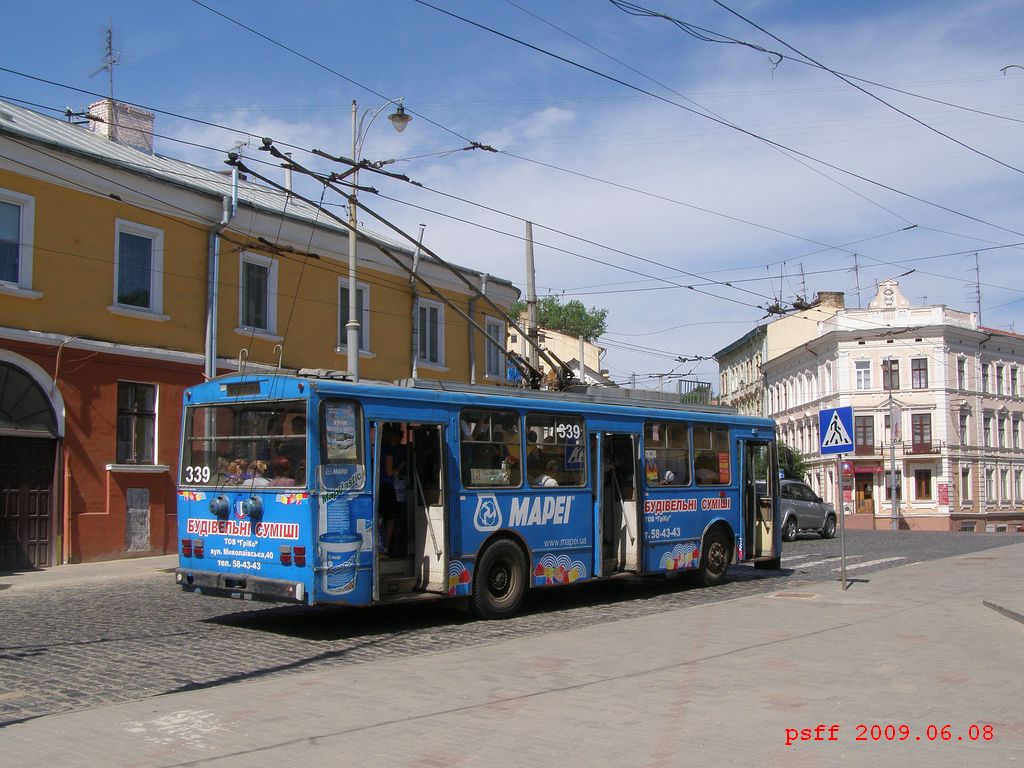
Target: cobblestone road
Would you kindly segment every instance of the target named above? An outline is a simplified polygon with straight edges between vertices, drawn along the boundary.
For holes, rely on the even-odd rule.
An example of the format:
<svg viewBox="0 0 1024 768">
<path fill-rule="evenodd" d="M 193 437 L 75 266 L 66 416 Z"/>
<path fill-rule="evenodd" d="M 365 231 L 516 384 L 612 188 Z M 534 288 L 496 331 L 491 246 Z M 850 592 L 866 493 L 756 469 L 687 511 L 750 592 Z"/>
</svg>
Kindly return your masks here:
<svg viewBox="0 0 1024 768">
<path fill-rule="evenodd" d="M 505 638 L 537 635 L 572 624 L 587 625 L 792 587 L 803 583 L 839 577 L 839 541 L 807 536 L 786 546 L 781 572 L 757 571 L 748 566 L 732 568 L 729 583 L 714 589 L 698 589 L 685 579 L 656 577 L 623 579 L 570 589 L 531 592 L 521 616 L 502 622 L 474 621 L 452 601 L 357 609 L 283 607 L 204 597 L 180 592 L 170 574 L 152 573 L 138 579 L 27 590 L 0 591 L 0 726 L 43 715 L 232 682 L 237 680 L 403 656 L 441 652 L 456 648 L 497 642 Z M 847 537 L 848 579 L 868 579 L 872 571 L 1019 542 L 1019 537 L 1003 535 L 889 532 L 850 532 Z"/>
</svg>

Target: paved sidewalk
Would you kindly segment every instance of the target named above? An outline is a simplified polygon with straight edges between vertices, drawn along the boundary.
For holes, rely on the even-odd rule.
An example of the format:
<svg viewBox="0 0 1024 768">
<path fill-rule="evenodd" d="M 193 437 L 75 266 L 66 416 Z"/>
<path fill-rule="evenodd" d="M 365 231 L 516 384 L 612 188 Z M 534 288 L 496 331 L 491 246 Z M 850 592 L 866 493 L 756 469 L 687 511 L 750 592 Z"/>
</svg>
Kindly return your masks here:
<svg viewBox="0 0 1024 768">
<path fill-rule="evenodd" d="M 251 681 L 30 721 L 0 729 L 0 756 L 11 766 L 207 766 L 222 768 L 271 765 L 374 766 L 716 766 L 998 766 L 1024 764 L 1024 708 L 1021 701 L 1020 649 L 1024 646 L 1024 625 L 982 603 L 1010 603 L 1024 573 L 1024 543 L 946 559 L 860 576 L 845 593 L 832 581 L 767 594 L 438 654 Z M 907 740 L 885 741 L 885 724 L 907 725 Z"/>
<path fill-rule="evenodd" d="M 175 568 L 178 562 L 178 554 L 171 554 L 77 564 L 61 565 L 39 570 L 31 570 L 11 572 L 0 572 L 0 590 L 9 589 L 18 589 L 48 588 L 61 584 L 68 585 L 137 577 L 148 574 L 164 573 Z"/>
</svg>

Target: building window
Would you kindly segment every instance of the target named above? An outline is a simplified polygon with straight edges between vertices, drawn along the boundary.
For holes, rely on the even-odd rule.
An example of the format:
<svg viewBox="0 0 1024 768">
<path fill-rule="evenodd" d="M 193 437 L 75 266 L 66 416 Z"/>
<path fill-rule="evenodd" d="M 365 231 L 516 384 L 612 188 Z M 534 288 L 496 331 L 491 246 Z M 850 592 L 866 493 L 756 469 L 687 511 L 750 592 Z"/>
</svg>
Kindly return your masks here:
<svg viewBox="0 0 1024 768">
<path fill-rule="evenodd" d="M 1003 383 L 1004 365 L 997 365 L 995 369 L 995 386 L 996 394 L 1003 395 Z"/>
<path fill-rule="evenodd" d="M 885 471 L 885 497 L 886 501 L 892 501 L 893 475 L 891 471 Z M 902 480 L 902 474 L 901 470 L 897 470 L 895 474 L 896 492 L 896 498 L 899 502 L 902 497 L 902 490 L 901 486 Z"/>
<path fill-rule="evenodd" d="M 968 412 L 962 409 L 959 413 L 959 424 L 960 440 L 961 444 L 965 445 L 969 444 L 969 433 L 968 435 L 969 424 L 968 420 L 969 416 Z"/>
<path fill-rule="evenodd" d="M 163 234 L 161 230 L 118 219 L 116 225 L 115 266 L 115 305 L 160 314 L 162 310 L 163 248 Z"/>
<path fill-rule="evenodd" d="M 961 501 L 968 504 L 971 500 L 971 487 L 970 466 L 961 466 L 960 470 L 961 486 L 960 491 Z"/>
<path fill-rule="evenodd" d="M 874 416 L 855 416 L 855 453 L 872 453 L 874 449 Z"/>
<path fill-rule="evenodd" d="M 1012 447 L 1018 450 L 1021 446 L 1020 435 L 1020 418 L 1016 415 L 1011 418 L 1011 431 Z"/>
<path fill-rule="evenodd" d="M 992 416 L 988 414 L 985 414 L 983 420 L 983 445 L 986 447 L 992 447 Z"/>
<path fill-rule="evenodd" d="M 916 358 L 911 361 L 912 369 L 912 388 L 917 389 L 926 389 L 928 386 L 928 362 L 927 358 Z"/>
<path fill-rule="evenodd" d="M 486 361 L 485 376 L 503 379 L 504 370 L 505 330 L 505 325 L 501 321 L 488 316 L 485 320 L 485 328 L 488 338 L 485 343 L 486 349 Z M 583 368 L 581 362 L 580 375 L 580 381 L 584 380 Z"/>
<path fill-rule="evenodd" d="M 918 469 L 914 471 L 915 497 L 916 500 L 932 500 L 932 469 Z"/>
<path fill-rule="evenodd" d="M 1014 397 L 1018 396 L 1019 392 L 1018 381 L 1018 368 L 1013 366 L 1010 370 L 1010 390 L 1009 394 Z"/>
<path fill-rule="evenodd" d="M 1024 470 L 1016 469 L 1014 472 L 1014 498 L 1017 503 L 1021 503 L 1024 498 L 1021 493 L 1024 492 Z"/>
<path fill-rule="evenodd" d="M 116 464 L 154 464 L 156 428 L 156 385 L 128 382 L 118 382 L 116 457 Z"/>
<path fill-rule="evenodd" d="M 993 468 L 985 468 L 985 488 L 986 502 L 991 502 L 995 501 L 995 473 Z"/>
<path fill-rule="evenodd" d="M 989 392 L 989 366 L 986 362 L 981 364 L 982 386 L 982 392 L 987 393 Z"/>
<path fill-rule="evenodd" d="M 998 447 L 1002 448 L 1006 448 L 1006 420 L 1005 416 L 998 416 Z"/>
<path fill-rule="evenodd" d="M 870 361 L 855 361 L 856 383 L 856 390 L 867 390 L 871 389 L 871 376 Z"/>
<path fill-rule="evenodd" d="M 278 265 L 274 259 L 260 255 L 249 253 L 241 253 L 240 260 L 241 287 L 240 294 L 240 323 L 243 328 L 261 331 L 271 334 L 276 333 L 276 313 Z"/>
<path fill-rule="evenodd" d="M 0 189 L 0 282 L 9 286 L 27 290 L 31 289 L 32 276 L 33 235 L 34 219 L 34 198 L 7 190 Z"/>
<path fill-rule="evenodd" d="M 883 426 L 885 433 L 886 442 L 899 442 L 902 440 L 901 421 L 901 411 L 897 410 L 896 417 L 895 430 L 892 429 L 892 420 L 889 414 L 883 415 Z"/>
<path fill-rule="evenodd" d="M 967 387 L 966 380 L 966 358 L 961 357 L 957 359 L 957 388 L 964 391 Z"/>
<path fill-rule="evenodd" d="M 899 360 L 887 360 L 882 362 L 882 371 L 883 381 L 882 385 L 884 390 L 897 390 L 900 388 L 899 379 Z"/>
<path fill-rule="evenodd" d="M 360 323 L 358 341 L 358 349 L 362 352 L 369 352 L 369 322 L 370 318 L 369 303 L 369 286 L 358 282 L 356 292 L 357 315 Z M 349 318 L 349 291 L 347 278 L 339 278 L 339 303 L 338 312 L 339 322 L 338 349 L 347 351 L 347 325 Z"/>
<path fill-rule="evenodd" d="M 444 306 L 437 302 L 425 299 L 418 299 L 418 357 L 420 361 L 444 366 Z"/>
<path fill-rule="evenodd" d="M 912 432 L 912 449 L 915 453 L 922 452 L 930 452 L 932 447 L 931 420 L 930 414 L 911 414 Z"/>
</svg>

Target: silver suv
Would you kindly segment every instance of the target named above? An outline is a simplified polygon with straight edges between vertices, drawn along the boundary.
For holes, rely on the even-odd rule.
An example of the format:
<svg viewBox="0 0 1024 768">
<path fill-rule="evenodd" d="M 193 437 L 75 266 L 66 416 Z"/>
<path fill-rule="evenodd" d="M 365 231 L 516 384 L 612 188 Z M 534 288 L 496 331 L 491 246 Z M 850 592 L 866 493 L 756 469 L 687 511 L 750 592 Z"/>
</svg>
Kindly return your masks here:
<svg viewBox="0 0 1024 768">
<path fill-rule="evenodd" d="M 825 502 L 804 483 L 794 480 L 782 480 L 780 488 L 782 523 L 782 540 L 792 542 L 800 531 L 813 531 L 819 533 L 822 538 L 834 538 L 837 520 L 835 510 L 831 503 Z"/>
</svg>

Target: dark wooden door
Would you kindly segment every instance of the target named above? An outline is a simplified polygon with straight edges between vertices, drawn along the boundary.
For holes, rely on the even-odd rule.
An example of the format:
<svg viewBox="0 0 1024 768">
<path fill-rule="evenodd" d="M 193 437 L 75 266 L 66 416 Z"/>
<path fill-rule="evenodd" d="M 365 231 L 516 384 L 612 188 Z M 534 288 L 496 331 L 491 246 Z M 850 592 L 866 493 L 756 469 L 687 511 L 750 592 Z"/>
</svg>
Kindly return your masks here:
<svg viewBox="0 0 1024 768">
<path fill-rule="evenodd" d="M 50 439 L 0 436 L 0 570 L 51 566 L 51 500 L 56 440 Z"/>
</svg>

